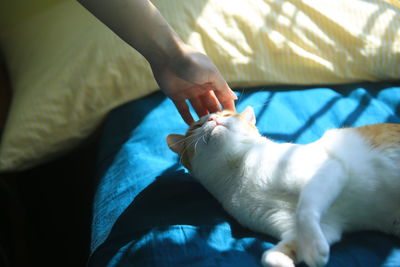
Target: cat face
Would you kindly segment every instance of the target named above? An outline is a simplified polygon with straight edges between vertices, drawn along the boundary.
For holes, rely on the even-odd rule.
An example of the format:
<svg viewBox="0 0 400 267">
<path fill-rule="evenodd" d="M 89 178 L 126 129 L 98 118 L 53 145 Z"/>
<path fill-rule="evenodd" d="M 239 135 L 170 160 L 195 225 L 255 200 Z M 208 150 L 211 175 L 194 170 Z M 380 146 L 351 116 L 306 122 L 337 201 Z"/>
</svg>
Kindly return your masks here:
<svg viewBox="0 0 400 267">
<path fill-rule="evenodd" d="M 167 143 L 170 149 L 180 155 L 182 164 L 190 171 L 193 158 L 199 155 L 212 155 L 218 152 L 228 149 L 247 139 L 260 135 L 255 125 L 255 117 L 253 109 L 251 107 L 247 107 L 243 112 L 238 113 L 226 110 L 210 114 L 204 116 L 190 126 L 185 135 L 170 134 L 167 138 Z"/>
</svg>

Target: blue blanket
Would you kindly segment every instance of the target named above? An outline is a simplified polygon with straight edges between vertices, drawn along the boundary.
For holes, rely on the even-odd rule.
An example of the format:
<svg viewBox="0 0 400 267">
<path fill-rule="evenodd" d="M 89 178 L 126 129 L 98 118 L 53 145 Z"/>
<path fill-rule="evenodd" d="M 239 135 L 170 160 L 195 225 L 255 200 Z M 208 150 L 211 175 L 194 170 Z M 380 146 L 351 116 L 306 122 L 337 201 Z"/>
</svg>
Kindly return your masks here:
<svg viewBox="0 0 400 267">
<path fill-rule="evenodd" d="M 161 93 L 156 93 L 142 99 L 134 101 L 118 108 L 109 115 L 105 123 L 98 159 L 98 167 L 92 229 L 92 253 L 88 265 L 93 267 L 110 266 L 128 267 L 135 266 L 260 266 L 261 253 L 278 241 L 266 235 L 255 233 L 241 226 L 223 210 L 217 201 L 180 166 L 177 155 L 169 150 L 165 141 L 166 136 L 171 133 L 184 133 L 187 128 L 170 100 L 165 98 Z M 253 106 L 257 117 L 257 125 L 261 133 L 279 142 L 307 143 L 317 140 L 327 129 L 348 126 L 356 126 L 384 122 L 400 123 L 400 83 L 364 83 L 347 85 L 318 87 L 266 87 L 238 92 L 237 110 L 241 111 L 248 105 Z M 392 236 L 374 232 L 360 232 L 345 235 L 342 241 L 332 247 L 330 260 L 328 266 L 347 267 L 400 266 L 400 240 Z"/>
</svg>

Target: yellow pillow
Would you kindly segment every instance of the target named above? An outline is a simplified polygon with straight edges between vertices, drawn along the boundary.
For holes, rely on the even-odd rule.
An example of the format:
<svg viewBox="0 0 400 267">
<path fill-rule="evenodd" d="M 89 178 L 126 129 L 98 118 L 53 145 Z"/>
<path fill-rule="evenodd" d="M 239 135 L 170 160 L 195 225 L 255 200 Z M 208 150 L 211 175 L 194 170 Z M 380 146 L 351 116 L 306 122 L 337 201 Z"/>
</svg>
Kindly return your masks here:
<svg viewBox="0 0 400 267">
<path fill-rule="evenodd" d="M 201 1 L 158 0 L 154 2 L 183 40 L 211 57 L 232 87 L 289 83 L 302 84 L 318 84 L 350 82 L 364 80 L 398 79 L 400 72 L 400 9 L 397 1 L 330 0 L 308 1 L 217 0 Z M 18 0 L 14 10 L 2 9 L 0 15 L 5 22 L 0 34 L 0 45 L 6 57 L 13 88 L 13 100 L 0 148 L 0 171 L 21 170 L 51 159 L 76 146 L 96 128 L 109 110 L 121 104 L 158 90 L 147 62 L 135 51 L 123 42 L 74 0 L 42 0 L 44 4 L 38 8 L 39 0 L 31 11 L 20 12 L 19 7 L 24 6 L 24 1 Z M 17 14 L 24 13 L 23 17 L 13 16 Z"/>
<path fill-rule="evenodd" d="M 2 138 L 0 153 L 0 170 L 4 171 L 24 169 L 48 160 L 61 153 L 75 146 L 92 132 L 99 124 L 107 111 L 131 99 L 137 98 L 157 89 L 149 68 L 144 59 L 99 22 L 88 12 L 75 1 L 61 1 L 32 15 L 3 32 L 1 42 L 10 72 L 13 89 L 13 99 L 7 123 Z"/>
</svg>

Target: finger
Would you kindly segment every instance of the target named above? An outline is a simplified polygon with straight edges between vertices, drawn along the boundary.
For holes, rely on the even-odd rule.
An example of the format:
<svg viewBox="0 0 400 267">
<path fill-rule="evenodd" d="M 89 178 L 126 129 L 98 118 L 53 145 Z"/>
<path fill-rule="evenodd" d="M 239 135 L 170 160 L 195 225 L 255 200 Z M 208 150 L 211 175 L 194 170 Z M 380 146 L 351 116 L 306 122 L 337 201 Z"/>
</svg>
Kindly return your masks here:
<svg viewBox="0 0 400 267">
<path fill-rule="evenodd" d="M 214 92 L 219 101 L 224 109 L 227 109 L 233 111 L 237 110 L 235 108 L 234 100 L 230 94 L 227 97 L 226 93 L 220 92 L 222 91 L 215 90 Z M 237 99 L 237 98 L 238 97 L 234 98 Z"/>
<path fill-rule="evenodd" d="M 222 105 L 223 109 L 227 109 L 233 111 L 237 110 L 235 108 L 234 101 L 229 97 L 217 90 L 210 84 L 211 85 L 207 85 L 207 87 L 210 92 L 214 96 L 218 106 L 218 110 L 220 110 L 220 106 Z M 229 90 L 233 92 L 229 87 L 226 83 L 226 85 L 228 90 Z M 228 91 L 227 91 L 225 88 L 225 92 L 230 92 Z M 237 99 L 236 95 L 235 94 L 235 99 Z"/>
<path fill-rule="evenodd" d="M 216 112 L 220 110 L 220 104 L 216 96 L 215 95 L 213 90 L 210 90 L 200 96 L 202 102 L 206 109 L 211 113 L 212 113 Z"/>
<path fill-rule="evenodd" d="M 228 109 L 234 111 L 235 111 L 235 109 L 234 100 L 238 100 L 236 95 L 231 89 L 224 79 L 222 77 L 219 73 L 214 83 L 215 87 L 214 92 L 219 101 L 223 107 L 224 109 Z"/>
<path fill-rule="evenodd" d="M 231 89 L 227 83 L 223 78 L 219 72 L 218 72 L 213 84 L 215 88 L 213 89 L 217 92 L 218 92 L 222 93 L 222 97 L 225 98 L 229 98 L 232 100 L 237 100 L 237 96 L 236 95 Z M 217 96 L 219 100 L 221 100 L 219 95 L 216 93 Z"/>
<path fill-rule="evenodd" d="M 229 100 L 227 101 L 221 101 L 221 103 L 224 109 L 230 110 L 232 111 L 236 111 L 235 105 L 233 100 Z"/>
<path fill-rule="evenodd" d="M 193 97 L 195 98 L 190 98 L 189 100 L 191 104 L 199 118 L 201 118 L 203 116 L 208 114 L 208 112 L 203 103 L 199 97 Z"/>
<path fill-rule="evenodd" d="M 179 101 L 173 101 L 178 111 L 185 122 L 189 125 L 191 125 L 194 121 L 192 116 L 191 116 L 189 108 L 185 100 L 181 100 Z"/>
</svg>

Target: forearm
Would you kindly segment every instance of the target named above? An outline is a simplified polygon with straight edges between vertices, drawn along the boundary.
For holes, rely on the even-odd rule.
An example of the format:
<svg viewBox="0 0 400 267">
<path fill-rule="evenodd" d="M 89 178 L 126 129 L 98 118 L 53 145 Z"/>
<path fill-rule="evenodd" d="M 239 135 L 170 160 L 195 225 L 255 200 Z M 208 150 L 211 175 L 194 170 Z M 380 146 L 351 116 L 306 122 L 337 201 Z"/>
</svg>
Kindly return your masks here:
<svg viewBox="0 0 400 267">
<path fill-rule="evenodd" d="M 171 58 L 179 56 L 183 53 L 184 44 L 153 4 L 148 0 L 78 0 L 78 1 L 126 42 L 134 48 L 140 53 L 152 64 L 165 64 Z"/>
<path fill-rule="evenodd" d="M 152 3 L 148 0 L 78 0 L 81 4 L 125 41 L 145 57 L 150 64 L 155 78 L 160 88 L 174 103 L 185 122 L 191 124 L 193 120 L 186 100 L 189 100 L 199 117 L 211 112 L 219 111 L 221 104 L 225 109 L 235 110 L 234 103 L 235 95 L 210 59 L 205 55 L 184 44 L 178 36 Z"/>
</svg>

